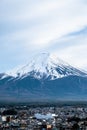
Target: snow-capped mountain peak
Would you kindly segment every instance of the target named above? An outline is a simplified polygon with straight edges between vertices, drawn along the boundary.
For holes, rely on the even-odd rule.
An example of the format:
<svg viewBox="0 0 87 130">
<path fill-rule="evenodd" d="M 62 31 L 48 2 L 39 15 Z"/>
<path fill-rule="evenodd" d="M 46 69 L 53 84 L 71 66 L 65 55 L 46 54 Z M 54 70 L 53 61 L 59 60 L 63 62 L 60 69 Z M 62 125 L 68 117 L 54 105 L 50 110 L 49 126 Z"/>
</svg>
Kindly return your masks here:
<svg viewBox="0 0 87 130">
<path fill-rule="evenodd" d="M 19 67 L 11 71 L 6 72 L 6 75 L 9 75 L 16 78 L 16 77 L 21 78 L 23 78 L 30 75 L 34 77 L 34 78 L 41 79 L 44 77 L 46 78 L 50 77 L 51 80 L 52 78 L 52 80 L 57 78 L 61 78 L 65 76 L 74 75 L 79 75 L 84 74 L 84 73 L 64 62 L 58 58 L 56 58 L 58 57 L 54 55 L 50 55 L 49 53 L 42 53 L 38 55 L 33 58 L 33 60 L 27 64 Z"/>
</svg>

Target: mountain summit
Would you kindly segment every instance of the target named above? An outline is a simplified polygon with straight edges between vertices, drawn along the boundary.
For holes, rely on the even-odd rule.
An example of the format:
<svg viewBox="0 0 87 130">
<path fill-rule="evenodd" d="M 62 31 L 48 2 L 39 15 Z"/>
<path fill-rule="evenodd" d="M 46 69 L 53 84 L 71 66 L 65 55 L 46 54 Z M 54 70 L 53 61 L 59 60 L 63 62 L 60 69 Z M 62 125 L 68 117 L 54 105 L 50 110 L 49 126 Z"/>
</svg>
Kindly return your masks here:
<svg viewBox="0 0 87 130">
<path fill-rule="evenodd" d="M 54 100 L 82 100 L 80 99 L 86 100 L 87 96 L 87 74 L 76 68 L 75 68 L 56 57 L 56 56 L 45 53 L 42 53 L 42 54 L 35 56 L 31 62 L 27 64 L 17 68 L 11 71 L 5 72 L 7 73 L 0 74 L 0 100 L 11 101 L 20 101 L 18 102 L 25 101 L 29 102 L 33 101 L 37 101 Z"/>
<path fill-rule="evenodd" d="M 60 78 L 71 75 L 84 76 L 85 74 L 86 73 L 82 72 L 79 70 L 66 63 L 58 58 L 54 55 L 52 55 L 48 53 L 41 53 L 41 54 L 36 56 L 32 59 L 30 63 L 27 64 L 22 66 L 19 68 L 17 68 L 11 71 L 9 71 L 5 74 L 8 76 L 11 76 L 15 78 L 17 77 L 24 78 L 27 76 L 29 76 L 29 75 L 37 79 L 50 78 L 50 80 L 54 80 L 58 78 Z"/>
</svg>

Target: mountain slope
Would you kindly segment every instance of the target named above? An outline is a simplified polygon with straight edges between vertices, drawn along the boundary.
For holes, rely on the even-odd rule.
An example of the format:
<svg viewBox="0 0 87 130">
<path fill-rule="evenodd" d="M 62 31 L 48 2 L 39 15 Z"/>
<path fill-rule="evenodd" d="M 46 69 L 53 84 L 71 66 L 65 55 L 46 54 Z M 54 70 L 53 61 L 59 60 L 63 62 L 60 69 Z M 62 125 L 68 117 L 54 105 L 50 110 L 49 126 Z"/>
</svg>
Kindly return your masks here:
<svg viewBox="0 0 87 130">
<path fill-rule="evenodd" d="M 54 56 L 47 54 L 44 53 L 39 56 L 36 56 L 31 62 L 24 66 L 16 69 L 16 71 L 12 71 L 1 74 L 0 75 L 0 100 L 19 101 L 33 101 L 52 100 L 79 100 L 83 99 L 86 100 L 87 96 L 87 74 L 73 67 Z"/>
<path fill-rule="evenodd" d="M 56 56 L 45 53 L 43 53 L 35 57 L 34 58 L 31 62 L 27 64 L 9 72 L 9 70 L 6 74 L 6 76 L 10 76 L 14 77 L 15 78 L 20 77 L 18 78 L 23 78 L 30 75 L 31 77 L 31 74 L 34 78 L 38 79 L 42 79 L 43 77 L 47 78 L 49 77 L 54 80 L 55 79 L 60 78 L 71 75 L 84 76 L 85 74 L 86 73 L 82 72 L 79 70 L 73 67 L 61 60 L 56 57 Z M 2 76 L 2 78 L 5 77 L 5 76 Z"/>
</svg>

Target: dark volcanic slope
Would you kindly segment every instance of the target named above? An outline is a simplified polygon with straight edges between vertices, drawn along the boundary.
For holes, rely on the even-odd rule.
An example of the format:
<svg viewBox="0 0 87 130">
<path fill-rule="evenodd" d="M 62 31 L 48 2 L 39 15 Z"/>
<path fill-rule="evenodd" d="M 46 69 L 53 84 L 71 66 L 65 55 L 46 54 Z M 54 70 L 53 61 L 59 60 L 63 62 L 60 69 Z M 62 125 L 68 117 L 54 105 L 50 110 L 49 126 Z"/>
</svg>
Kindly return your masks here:
<svg viewBox="0 0 87 130">
<path fill-rule="evenodd" d="M 86 100 L 87 96 L 87 77 L 74 76 L 70 76 L 57 79 L 53 80 L 49 80 L 47 79 L 43 80 L 39 80 L 29 76 L 28 77 L 21 79 L 10 79 L 10 77 L 6 78 L 2 80 L 0 80 L 0 95 L 1 99 L 10 100 L 27 101 L 36 100 L 34 101 L 39 101 L 44 99 L 51 100 L 79 100 L 83 99 Z"/>
</svg>

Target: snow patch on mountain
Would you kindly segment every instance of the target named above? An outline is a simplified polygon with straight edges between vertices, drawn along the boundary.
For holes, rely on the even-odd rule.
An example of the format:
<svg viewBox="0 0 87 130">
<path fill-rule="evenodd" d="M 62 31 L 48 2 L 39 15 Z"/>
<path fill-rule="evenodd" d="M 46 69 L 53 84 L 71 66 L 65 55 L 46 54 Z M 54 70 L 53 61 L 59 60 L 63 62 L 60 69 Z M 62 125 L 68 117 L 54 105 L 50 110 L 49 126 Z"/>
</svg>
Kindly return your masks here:
<svg viewBox="0 0 87 130">
<path fill-rule="evenodd" d="M 84 74 L 84 73 L 80 71 L 77 69 L 76 69 L 63 61 L 58 58 L 56 57 L 58 56 L 53 55 L 48 54 L 50 53 L 43 53 L 41 54 L 40 54 L 34 57 L 34 59 L 29 63 L 25 65 L 21 66 L 20 66 L 17 68 L 13 70 L 6 72 L 6 76 L 9 75 L 7 76 L 11 76 L 15 78 L 22 78 L 26 77 L 30 75 L 34 77 L 35 78 L 40 79 L 44 77 L 46 78 L 50 77 L 52 81 L 53 80 L 57 78 L 61 78 L 65 76 L 74 75 L 78 75 L 78 76 L 82 74 Z"/>
</svg>

